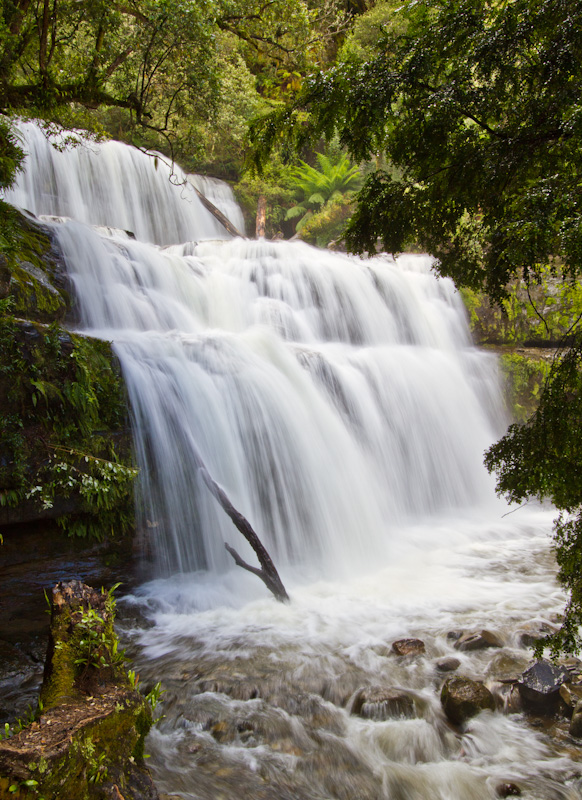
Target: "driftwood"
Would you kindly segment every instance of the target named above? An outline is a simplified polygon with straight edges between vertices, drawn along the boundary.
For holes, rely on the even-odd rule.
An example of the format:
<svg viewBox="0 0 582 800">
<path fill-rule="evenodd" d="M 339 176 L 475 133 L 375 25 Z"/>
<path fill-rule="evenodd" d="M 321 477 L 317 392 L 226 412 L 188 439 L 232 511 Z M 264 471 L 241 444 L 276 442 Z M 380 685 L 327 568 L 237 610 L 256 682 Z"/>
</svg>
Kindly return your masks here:
<svg viewBox="0 0 582 800">
<path fill-rule="evenodd" d="M 198 190 L 196 186 L 190 184 L 196 193 L 198 197 L 207 210 L 219 221 L 232 236 L 244 238 L 244 236 L 216 206 Z"/>
<path fill-rule="evenodd" d="M 260 569 L 247 564 L 232 547 L 225 543 L 225 547 L 232 557 L 237 565 L 259 577 L 279 602 L 289 602 L 289 597 L 281 580 L 277 570 L 269 554 L 257 535 L 248 521 L 232 504 L 224 491 L 209 474 L 205 467 L 201 464 L 199 470 L 204 481 L 212 494 L 219 503 L 235 525 L 252 547 L 261 565 Z"/>
</svg>

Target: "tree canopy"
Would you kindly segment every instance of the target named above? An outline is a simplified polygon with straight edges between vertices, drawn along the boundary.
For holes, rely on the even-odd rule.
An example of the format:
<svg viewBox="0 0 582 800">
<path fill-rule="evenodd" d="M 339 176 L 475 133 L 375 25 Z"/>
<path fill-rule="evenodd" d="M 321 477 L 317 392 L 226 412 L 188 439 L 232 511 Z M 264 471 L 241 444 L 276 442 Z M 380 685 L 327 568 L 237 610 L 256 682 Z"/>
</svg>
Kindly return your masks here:
<svg viewBox="0 0 582 800">
<path fill-rule="evenodd" d="M 244 82 L 250 70 L 259 90 L 282 94 L 290 78 L 300 82 L 303 72 L 317 61 L 343 24 L 345 15 L 333 0 L 173 0 L 91 0 L 2 0 L 0 19 L 0 115 L 21 114 L 55 121 L 70 126 L 103 129 L 103 119 L 95 110 L 116 109 L 129 116 L 131 125 L 165 137 L 167 146 L 179 141 L 183 154 L 196 148 L 196 129 L 202 120 L 216 120 L 225 93 L 231 98 L 237 94 L 233 72 L 242 72 L 243 95 L 250 92 Z M 242 113 L 257 111 L 252 102 L 241 105 Z"/>
<path fill-rule="evenodd" d="M 276 144 L 292 152 L 322 137 L 337 136 L 354 160 L 385 164 L 372 170 L 357 198 L 357 208 L 344 233 L 350 250 L 374 253 L 379 246 L 392 253 L 414 245 L 436 256 L 438 273 L 452 277 L 458 285 L 485 290 L 494 301 L 504 300 L 509 280 L 520 276 L 529 285 L 547 268 L 565 281 L 578 279 L 582 269 L 582 5 L 574 0 L 419 0 L 397 6 L 389 1 L 373 12 L 380 23 L 373 32 L 360 17 L 361 37 L 355 46 L 345 46 L 337 65 L 306 80 L 295 104 L 258 119 L 251 130 L 259 168 Z M 562 513 L 556 522 L 555 542 L 561 580 L 571 594 L 565 624 L 553 641 L 554 650 L 574 650 L 582 644 L 577 630 L 582 620 L 582 482 L 579 475 L 582 450 L 582 334 L 578 323 L 570 331 L 564 356 L 554 362 L 538 409 L 525 425 L 513 425 L 485 457 L 487 467 L 498 472 L 498 491 L 516 502 L 529 497 L 549 498 Z"/>
<path fill-rule="evenodd" d="M 518 273 L 534 280 L 541 266 L 551 262 L 562 274 L 576 276 L 582 267 L 581 167 L 580 134 L 582 126 L 582 6 L 573 0 L 516 0 L 510 3 L 491 0 L 408 2 L 392 12 L 390 22 L 382 26 L 377 44 L 359 57 L 353 51 L 329 71 L 317 73 L 306 82 L 295 105 L 256 121 L 252 134 L 259 164 L 277 141 L 294 150 L 321 137 L 337 134 L 355 162 L 384 156 L 391 168 L 373 170 L 361 192 L 358 208 L 347 229 L 346 242 L 353 252 L 374 252 L 379 242 L 387 252 L 400 251 L 414 243 L 436 256 L 440 273 L 452 276 L 458 284 L 485 288 L 494 299 L 502 299 L 507 281 Z"/>
</svg>

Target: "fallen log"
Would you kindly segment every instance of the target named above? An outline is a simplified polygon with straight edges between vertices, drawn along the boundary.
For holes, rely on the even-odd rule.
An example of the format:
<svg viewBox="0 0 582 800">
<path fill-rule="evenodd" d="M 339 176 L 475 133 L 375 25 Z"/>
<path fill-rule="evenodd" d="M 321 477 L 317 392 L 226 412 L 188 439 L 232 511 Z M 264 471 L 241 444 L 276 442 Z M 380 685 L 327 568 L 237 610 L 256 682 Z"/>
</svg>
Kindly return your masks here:
<svg viewBox="0 0 582 800">
<path fill-rule="evenodd" d="M 196 193 L 198 197 L 207 210 L 219 221 L 232 236 L 237 237 L 244 238 L 244 236 L 216 206 L 203 194 L 198 189 L 194 184 L 190 184 Z"/>
<path fill-rule="evenodd" d="M 225 547 L 232 557 L 237 565 L 259 577 L 279 602 L 289 602 L 289 597 L 281 580 L 277 570 L 268 552 L 247 519 L 233 506 L 225 492 L 210 475 L 202 464 L 199 469 L 202 478 L 212 494 L 219 503 L 235 525 L 252 547 L 261 565 L 260 569 L 247 564 L 232 547 L 225 543 Z"/>
</svg>

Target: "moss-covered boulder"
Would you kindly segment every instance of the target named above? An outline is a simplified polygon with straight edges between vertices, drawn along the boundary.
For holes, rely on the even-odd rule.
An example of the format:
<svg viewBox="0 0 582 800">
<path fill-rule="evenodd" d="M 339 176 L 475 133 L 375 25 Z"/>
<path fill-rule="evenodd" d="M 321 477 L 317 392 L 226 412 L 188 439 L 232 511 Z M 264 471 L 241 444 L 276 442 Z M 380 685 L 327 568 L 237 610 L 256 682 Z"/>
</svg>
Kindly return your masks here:
<svg viewBox="0 0 582 800">
<path fill-rule="evenodd" d="M 13 313 L 19 317 L 40 322 L 63 322 L 71 304 L 66 273 L 58 248 L 49 228 L 30 216 L 11 210 L 7 221 L 11 226 L 12 242 L 4 253 L 0 253 L 0 299 L 9 300 Z"/>
<path fill-rule="evenodd" d="M 50 638 L 40 705 L 42 712 L 36 720 L 12 737 L 0 742 L 0 800 L 41 796 L 47 800 L 83 800 L 113 798 L 124 800 L 155 800 L 157 793 L 143 762 L 144 739 L 152 723 L 151 707 L 147 701 L 132 685 L 124 668 L 113 626 L 114 613 L 111 595 L 92 589 L 77 581 L 56 585 L 53 591 Z"/>
</svg>

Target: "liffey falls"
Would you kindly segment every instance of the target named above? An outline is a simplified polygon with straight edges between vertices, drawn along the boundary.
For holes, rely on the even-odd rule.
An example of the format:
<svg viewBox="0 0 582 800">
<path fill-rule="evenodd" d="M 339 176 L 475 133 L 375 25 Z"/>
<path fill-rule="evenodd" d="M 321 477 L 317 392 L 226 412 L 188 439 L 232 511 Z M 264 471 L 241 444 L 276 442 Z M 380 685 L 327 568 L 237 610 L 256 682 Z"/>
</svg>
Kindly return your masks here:
<svg viewBox="0 0 582 800">
<path fill-rule="evenodd" d="M 113 342 L 127 384 L 140 477 L 138 523 L 155 571 L 150 580 L 120 602 L 140 621 L 122 632 L 144 685 L 162 681 L 161 717 L 147 738 L 148 764 L 160 792 L 194 800 L 477 800 L 517 794 L 532 800 L 575 799 L 582 793 L 578 748 L 559 719 L 533 717 L 523 708 L 515 682 L 534 660 L 527 634 L 552 624 L 564 605 L 551 554 L 551 509 L 510 509 L 494 495 L 494 481 L 482 466 L 483 452 L 506 427 L 495 357 L 472 347 L 463 304 L 452 283 L 432 275 L 430 256 L 355 258 L 294 242 L 233 238 L 199 200 L 192 182 L 242 231 L 242 215 L 225 184 L 171 172 L 163 161 L 115 142 L 54 149 L 32 123 L 22 123 L 27 168 L 6 198 L 54 227 L 76 297 L 79 330 Z M 200 461 L 263 540 L 290 595 L 290 603 L 278 603 L 256 576 L 234 564 L 225 543 L 253 566 L 257 558 L 203 480 Z M 480 693 L 480 707 L 458 717 L 444 706 L 443 687 L 452 694 L 458 689 Z"/>
</svg>

